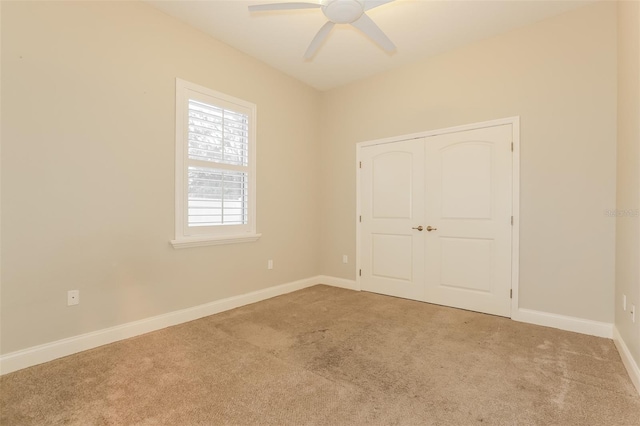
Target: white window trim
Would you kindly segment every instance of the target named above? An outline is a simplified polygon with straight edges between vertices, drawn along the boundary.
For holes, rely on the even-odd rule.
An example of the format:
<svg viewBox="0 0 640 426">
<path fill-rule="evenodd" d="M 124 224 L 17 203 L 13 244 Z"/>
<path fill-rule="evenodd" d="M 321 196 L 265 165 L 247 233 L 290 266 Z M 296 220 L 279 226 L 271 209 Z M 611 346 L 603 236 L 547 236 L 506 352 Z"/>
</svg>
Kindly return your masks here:
<svg viewBox="0 0 640 426">
<path fill-rule="evenodd" d="M 256 230 L 256 109 L 256 105 L 177 78 L 176 83 L 176 116 L 175 173 L 175 239 L 170 241 L 175 249 L 194 247 L 251 242 L 257 241 L 261 236 Z M 210 234 L 186 235 L 185 231 L 187 210 L 186 190 L 187 157 L 188 141 L 186 137 L 186 112 L 188 100 L 187 91 L 192 91 L 216 98 L 224 102 L 238 105 L 251 111 L 249 127 L 249 194 L 248 231 L 241 233 L 234 232 L 232 228 L 222 226 Z"/>
</svg>

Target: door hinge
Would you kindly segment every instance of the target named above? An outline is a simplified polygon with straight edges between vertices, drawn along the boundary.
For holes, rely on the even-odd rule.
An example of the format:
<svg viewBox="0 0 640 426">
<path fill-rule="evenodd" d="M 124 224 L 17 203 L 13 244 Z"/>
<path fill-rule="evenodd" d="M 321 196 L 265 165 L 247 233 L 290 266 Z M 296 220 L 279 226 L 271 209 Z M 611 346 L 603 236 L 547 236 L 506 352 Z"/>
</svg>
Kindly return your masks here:
<svg viewBox="0 0 640 426">
<path fill-rule="evenodd" d="M 360 268 L 359 272 L 359 276 L 362 276 L 362 271 Z"/>
<path fill-rule="evenodd" d="M 514 149 L 514 144 L 512 141 L 511 146 L 511 150 L 513 153 Z"/>
<path fill-rule="evenodd" d="M 510 293 L 510 297 L 512 300 L 513 296 L 513 291 L 511 288 Z"/>
<path fill-rule="evenodd" d="M 359 216 L 359 222 L 362 222 L 362 216 Z"/>
<path fill-rule="evenodd" d="M 511 225 L 515 224 L 514 223 L 514 218 L 515 217 L 511 216 Z"/>
<path fill-rule="evenodd" d="M 360 160 L 359 164 L 359 168 L 362 168 L 362 163 Z"/>
</svg>

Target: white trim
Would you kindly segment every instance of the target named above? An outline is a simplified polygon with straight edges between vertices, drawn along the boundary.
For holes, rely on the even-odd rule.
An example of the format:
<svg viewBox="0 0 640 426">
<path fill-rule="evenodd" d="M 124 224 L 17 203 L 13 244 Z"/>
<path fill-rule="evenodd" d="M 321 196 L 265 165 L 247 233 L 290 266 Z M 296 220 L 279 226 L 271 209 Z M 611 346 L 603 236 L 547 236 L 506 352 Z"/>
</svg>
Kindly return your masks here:
<svg viewBox="0 0 640 426">
<path fill-rule="evenodd" d="M 356 148 L 356 267 L 356 288 L 361 289 L 361 278 L 359 272 L 361 268 L 361 248 L 360 244 L 361 236 L 359 218 L 361 214 L 361 172 L 360 165 L 362 148 L 370 146 L 430 137 L 445 134 L 505 125 L 512 125 L 512 133 L 513 150 L 512 159 L 512 213 L 514 220 L 511 239 L 512 243 L 511 253 L 512 257 L 511 286 L 512 290 L 511 311 L 512 319 L 519 307 L 519 257 L 520 203 L 520 116 L 514 116 L 505 118 L 433 130 L 357 143 Z"/>
<path fill-rule="evenodd" d="M 631 380 L 640 395 L 640 367 L 631 354 L 631 353 L 619 332 L 617 328 L 614 325 L 613 332 L 613 339 L 616 346 L 621 357 L 623 363 L 628 373 Z"/>
<path fill-rule="evenodd" d="M 357 281 L 322 275 L 312 277 L 196 306 L 72 337 L 10 353 L 0 356 L 0 376 L 5 374 L 118 341 L 222 312 L 316 285 L 322 284 L 359 291 L 360 288 Z M 523 309 L 519 309 L 513 319 L 517 321 L 532 323 L 595 336 L 613 338 L 634 385 L 640 390 L 640 371 L 624 342 L 612 324 L 604 323 Z"/>
<path fill-rule="evenodd" d="M 305 279 L 215 301 L 209 303 L 108 328 L 13 352 L 0 357 L 0 375 L 117 341 L 218 313 L 316 285 L 322 284 L 359 291 L 360 287 L 358 281 L 322 275 Z M 519 309 L 513 316 L 513 320 L 607 338 L 615 336 L 612 324 L 525 309 Z M 624 346 L 627 358 L 632 359 Z"/>
<path fill-rule="evenodd" d="M 417 133 L 403 135 L 356 143 L 357 148 L 376 145 L 430 137 L 440 135 L 484 128 L 493 127 L 509 124 L 514 125 L 514 132 L 517 128 L 518 132 L 520 116 L 513 116 L 499 119 L 456 126 L 440 129 L 429 130 Z"/>
<path fill-rule="evenodd" d="M 175 171 L 174 181 L 175 189 L 175 197 L 174 202 L 175 214 L 174 213 L 175 224 L 174 233 L 176 241 L 181 238 L 184 221 L 184 214 L 183 203 L 184 197 L 184 169 L 185 171 L 184 147 L 182 142 L 184 129 L 184 123 L 181 118 L 182 116 L 184 101 L 182 80 L 176 78 L 175 103 Z"/>
<path fill-rule="evenodd" d="M 245 234 L 241 235 L 234 235 L 215 237 L 211 237 L 207 236 L 203 237 L 186 237 L 170 241 L 172 246 L 176 249 L 205 246 L 229 244 L 251 242 L 257 241 L 261 236 L 261 234 Z"/>
<path fill-rule="evenodd" d="M 512 284 L 511 289 L 512 290 L 511 311 L 512 319 L 514 314 L 519 310 L 519 270 L 520 248 L 520 241 L 519 237 L 520 231 L 520 140 L 520 117 L 511 117 L 512 131 L 512 141 L 513 145 L 512 160 L 512 214 L 513 218 L 512 235 L 512 250 L 511 254 L 512 258 L 512 270 L 511 275 Z"/>
<path fill-rule="evenodd" d="M 0 375 L 5 374 L 93 348 L 186 322 L 278 296 L 315 285 L 320 283 L 318 276 L 301 280 L 215 301 L 201 305 L 172 312 L 72 337 L 10 353 L 0 357 Z"/>
<path fill-rule="evenodd" d="M 512 313 L 512 319 L 516 321 L 539 325 L 589 335 L 611 339 L 613 336 L 613 324 L 574 317 L 567 316 L 539 311 L 520 308 Z"/>
<path fill-rule="evenodd" d="M 361 170 L 360 166 L 362 147 L 359 142 L 356 146 L 356 165 L 355 163 L 356 171 L 356 213 L 355 220 L 356 240 L 355 275 L 355 282 L 358 289 L 362 290 L 361 277 L 359 272 L 361 269 L 361 226 L 360 217 L 362 213 L 361 200 Z"/>
<path fill-rule="evenodd" d="M 316 277 L 316 279 L 319 284 L 323 284 L 332 286 L 356 291 L 360 291 L 361 289 L 356 281 L 347 279 L 334 277 L 330 276 L 321 275 Z"/>
<path fill-rule="evenodd" d="M 208 245 L 227 244 L 256 241 L 259 237 L 256 226 L 257 220 L 257 188 L 256 169 L 257 147 L 256 137 L 257 115 L 257 108 L 255 104 L 213 90 L 181 79 L 176 78 L 175 107 L 175 205 L 175 238 L 171 242 L 174 248 L 184 248 Z M 249 127 L 248 144 L 249 154 L 247 166 L 234 166 L 221 163 L 213 162 L 207 167 L 247 172 L 249 181 L 248 214 L 248 223 L 243 225 L 188 227 L 186 221 L 188 206 L 186 199 L 186 172 L 190 163 L 195 164 L 201 162 L 194 160 L 190 160 L 186 154 L 188 143 L 186 139 L 187 116 L 188 100 L 190 96 L 203 96 L 209 99 L 213 99 L 212 104 L 244 111 L 249 116 Z M 244 238 L 245 235 L 258 236 L 251 241 L 251 237 Z"/>
</svg>

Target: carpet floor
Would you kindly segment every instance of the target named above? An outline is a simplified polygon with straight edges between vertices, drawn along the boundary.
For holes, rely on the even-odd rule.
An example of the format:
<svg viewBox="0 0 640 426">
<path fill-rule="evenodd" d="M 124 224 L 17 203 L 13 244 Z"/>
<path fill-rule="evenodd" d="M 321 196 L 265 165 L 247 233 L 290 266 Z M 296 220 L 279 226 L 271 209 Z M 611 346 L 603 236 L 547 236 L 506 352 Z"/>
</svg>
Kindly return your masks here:
<svg viewBox="0 0 640 426">
<path fill-rule="evenodd" d="M 640 399 L 611 340 L 526 324 L 503 318 L 395 298 L 320 285 L 8 374 L 0 378 L 0 424 L 5 425 L 205 425 L 216 424 L 257 425 L 602 425 L 640 425 Z"/>
</svg>

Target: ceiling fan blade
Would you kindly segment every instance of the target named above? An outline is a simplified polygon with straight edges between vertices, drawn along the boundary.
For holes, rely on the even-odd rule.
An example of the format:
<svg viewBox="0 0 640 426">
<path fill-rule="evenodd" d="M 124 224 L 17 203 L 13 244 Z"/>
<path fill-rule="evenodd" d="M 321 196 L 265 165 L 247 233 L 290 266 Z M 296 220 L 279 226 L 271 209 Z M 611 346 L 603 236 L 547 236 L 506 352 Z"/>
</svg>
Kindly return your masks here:
<svg viewBox="0 0 640 426">
<path fill-rule="evenodd" d="M 307 50 L 304 55 L 304 59 L 310 59 L 314 56 L 318 49 L 324 41 L 331 31 L 335 24 L 329 21 L 323 25 L 318 32 L 314 38 L 311 42 Z"/>
<path fill-rule="evenodd" d="M 366 11 L 385 4 L 395 1 L 396 0 L 365 0 L 364 3 L 364 11 Z"/>
<path fill-rule="evenodd" d="M 377 25 L 374 21 L 365 14 L 360 17 L 361 18 L 350 24 L 361 31 L 370 38 L 376 43 L 384 50 L 388 52 L 392 52 L 396 50 L 396 46 L 394 44 L 384 33 Z"/>
<path fill-rule="evenodd" d="M 252 5 L 248 6 L 249 12 L 269 11 L 288 10 L 303 9 L 322 8 L 321 4 L 309 2 L 293 2 L 289 3 L 278 3 L 264 4 Z"/>
</svg>

